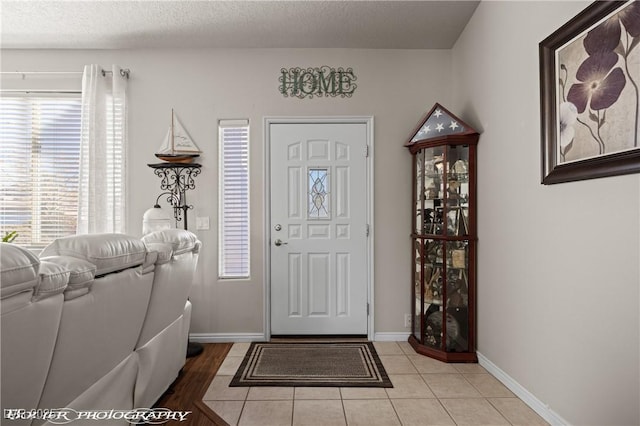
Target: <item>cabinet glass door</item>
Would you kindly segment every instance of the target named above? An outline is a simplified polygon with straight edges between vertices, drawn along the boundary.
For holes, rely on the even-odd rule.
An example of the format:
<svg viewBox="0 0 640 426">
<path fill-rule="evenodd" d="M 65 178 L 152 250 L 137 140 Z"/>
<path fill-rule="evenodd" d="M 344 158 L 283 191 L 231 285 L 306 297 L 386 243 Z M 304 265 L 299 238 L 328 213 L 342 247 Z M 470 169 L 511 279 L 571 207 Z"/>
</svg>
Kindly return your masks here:
<svg viewBox="0 0 640 426">
<path fill-rule="evenodd" d="M 447 147 L 447 179 L 445 204 L 447 229 L 447 235 L 452 236 L 469 236 L 469 146 L 454 145 Z"/>
<path fill-rule="evenodd" d="M 445 279 L 444 256 L 444 242 L 439 240 L 429 239 L 423 239 L 423 251 L 424 267 L 423 271 L 422 326 L 422 335 L 420 340 L 423 340 L 425 345 L 440 349 L 442 344 L 442 329 L 438 324 L 437 318 L 442 317 L 443 307 L 443 291 Z"/>
<path fill-rule="evenodd" d="M 423 149 L 416 154 L 416 198 L 415 281 L 415 312 L 413 335 L 426 346 L 449 352 L 464 352 L 469 350 L 469 228 L 469 146 L 450 145 Z"/>
<path fill-rule="evenodd" d="M 446 267 L 447 271 L 446 284 L 446 308 L 447 312 L 446 329 L 446 350 L 450 352 L 466 352 L 469 348 L 469 277 L 468 267 L 469 251 L 469 242 L 465 240 L 458 241 L 450 241 L 446 243 Z"/>
<path fill-rule="evenodd" d="M 421 339 L 421 317 L 423 298 L 422 289 L 422 285 L 424 277 L 423 272 L 424 262 L 422 252 L 423 243 L 421 239 L 417 238 L 414 241 L 414 251 L 415 265 L 413 273 L 414 277 L 413 304 L 413 313 L 414 317 L 412 323 L 412 333 L 416 339 Z"/>
<path fill-rule="evenodd" d="M 416 169 L 415 172 L 416 196 L 414 201 L 415 209 L 414 215 L 415 219 L 414 232 L 417 234 L 422 234 L 425 220 L 423 216 L 424 206 L 424 183 L 425 179 L 424 170 L 424 152 L 420 151 L 415 156 L 415 165 Z"/>
<path fill-rule="evenodd" d="M 425 235 L 443 234 L 443 212 L 442 208 L 443 204 L 444 188 L 444 172 L 445 168 L 444 157 L 444 147 L 435 147 L 422 150 L 423 154 L 423 165 L 424 179 L 422 191 L 424 197 L 424 201 L 422 214 L 423 218 L 423 229 L 421 233 Z"/>
</svg>

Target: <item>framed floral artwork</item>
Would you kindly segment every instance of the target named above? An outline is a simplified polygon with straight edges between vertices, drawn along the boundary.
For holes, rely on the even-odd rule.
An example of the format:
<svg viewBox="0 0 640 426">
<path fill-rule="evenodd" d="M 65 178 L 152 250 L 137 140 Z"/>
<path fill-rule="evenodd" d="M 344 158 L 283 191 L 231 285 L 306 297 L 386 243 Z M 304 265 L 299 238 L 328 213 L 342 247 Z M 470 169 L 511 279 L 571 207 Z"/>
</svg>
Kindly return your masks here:
<svg viewBox="0 0 640 426">
<path fill-rule="evenodd" d="M 539 47 L 540 63 L 542 180 L 542 184 L 550 184 L 640 172 L 640 143 L 639 139 L 640 99 L 640 0 L 627 1 L 596 1 L 540 43 Z"/>
</svg>

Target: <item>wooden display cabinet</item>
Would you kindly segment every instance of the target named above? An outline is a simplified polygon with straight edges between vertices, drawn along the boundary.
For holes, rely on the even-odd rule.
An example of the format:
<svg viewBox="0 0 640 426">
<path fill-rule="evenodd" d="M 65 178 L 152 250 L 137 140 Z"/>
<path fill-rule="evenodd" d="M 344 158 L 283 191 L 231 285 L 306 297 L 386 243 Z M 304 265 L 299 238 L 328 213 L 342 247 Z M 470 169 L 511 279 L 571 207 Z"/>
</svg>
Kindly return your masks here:
<svg viewBox="0 0 640 426">
<path fill-rule="evenodd" d="M 445 362 L 477 362 L 476 349 L 476 270 L 476 148 L 480 134 L 437 103 L 421 121 L 405 145 L 413 156 L 413 185 L 411 249 L 414 257 L 412 271 L 412 330 L 408 341 L 417 352 Z"/>
</svg>

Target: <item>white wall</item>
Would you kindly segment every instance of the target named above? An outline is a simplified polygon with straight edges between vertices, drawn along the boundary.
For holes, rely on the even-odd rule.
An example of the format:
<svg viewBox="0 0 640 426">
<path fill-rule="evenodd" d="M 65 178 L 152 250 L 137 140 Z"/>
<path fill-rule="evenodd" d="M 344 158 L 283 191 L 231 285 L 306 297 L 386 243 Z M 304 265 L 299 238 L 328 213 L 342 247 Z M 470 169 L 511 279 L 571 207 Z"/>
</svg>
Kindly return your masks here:
<svg viewBox="0 0 640 426">
<path fill-rule="evenodd" d="M 165 134 L 172 106 L 201 150 L 202 174 L 196 178 L 196 190 L 188 195 L 188 201 L 196 207 L 189 219 L 191 229 L 195 229 L 195 215 L 211 217 L 212 230 L 195 231 L 203 242 L 198 281 L 192 293 L 193 310 L 192 333 L 263 334 L 263 214 L 265 201 L 262 195 L 263 155 L 263 116 L 370 115 L 375 117 L 375 332 L 408 332 L 403 323 L 404 313 L 410 312 L 410 234 L 411 157 L 403 144 L 420 117 L 437 101 L 446 105 L 450 100 L 451 74 L 449 51 L 391 50 L 296 50 L 262 49 L 213 50 L 201 49 L 123 51 L 46 51 L 2 50 L 2 70 L 38 71 L 81 70 L 84 64 L 97 63 L 106 66 L 115 63 L 131 69 L 129 131 L 130 234 L 140 235 L 142 215 L 160 193 L 159 180 L 145 164 L 155 161 L 153 154 Z M 249 118 L 251 122 L 251 279 L 243 281 L 222 281 L 217 279 L 217 120 L 225 118 Z M 282 67 L 323 65 L 353 67 L 358 87 L 352 98 L 295 99 L 283 97 L 278 91 L 278 78 Z"/>
<path fill-rule="evenodd" d="M 519 383 L 564 420 L 574 425 L 640 425 L 639 404 L 639 341 L 640 177 L 632 175 L 545 186 L 540 184 L 540 157 L 538 43 L 587 6 L 585 2 L 485 2 L 481 3 L 452 52 L 454 110 L 482 131 L 479 144 L 478 277 L 478 351 Z"/>
</svg>

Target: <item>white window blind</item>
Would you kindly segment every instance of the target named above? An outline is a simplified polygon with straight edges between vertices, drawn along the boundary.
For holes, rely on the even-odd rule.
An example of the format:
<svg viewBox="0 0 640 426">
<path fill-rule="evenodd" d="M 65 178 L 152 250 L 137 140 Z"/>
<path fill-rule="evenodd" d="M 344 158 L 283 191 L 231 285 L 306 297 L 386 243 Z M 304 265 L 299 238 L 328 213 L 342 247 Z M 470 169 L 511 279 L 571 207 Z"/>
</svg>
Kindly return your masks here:
<svg viewBox="0 0 640 426">
<path fill-rule="evenodd" d="M 219 278 L 245 278 L 250 276 L 249 215 L 249 128 L 247 120 L 220 120 L 219 125 L 219 215 Z"/>
<path fill-rule="evenodd" d="M 80 115 L 81 103 L 80 94 L 72 96 L 40 97 L 0 97 L 0 233 L 3 237 L 7 232 L 18 231 L 18 236 L 14 243 L 31 248 L 42 248 L 56 238 L 75 233 L 78 204 L 78 166 L 80 158 Z"/>
<path fill-rule="evenodd" d="M 81 114 L 81 98 L 79 94 L 73 96 L 37 97 L 0 97 L 0 233 L 3 237 L 7 232 L 18 231 L 18 238 L 13 242 L 29 248 L 42 248 L 55 238 L 76 233 L 77 220 Z"/>
</svg>

